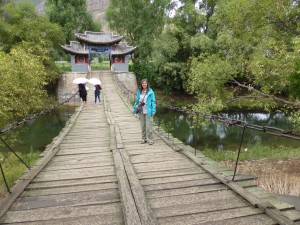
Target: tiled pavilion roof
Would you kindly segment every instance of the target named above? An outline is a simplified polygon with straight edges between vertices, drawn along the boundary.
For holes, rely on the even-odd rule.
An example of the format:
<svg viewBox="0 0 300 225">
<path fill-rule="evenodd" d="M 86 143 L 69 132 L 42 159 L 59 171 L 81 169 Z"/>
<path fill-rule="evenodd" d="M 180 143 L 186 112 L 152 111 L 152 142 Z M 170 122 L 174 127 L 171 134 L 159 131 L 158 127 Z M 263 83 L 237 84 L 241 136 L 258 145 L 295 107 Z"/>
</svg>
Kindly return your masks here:
<svg viewBox="0 0 300 225">
<path fill-rule="evenodd" d="M 62 45 L 61 47 L 67 52 L 73 54 L 87 55 L 89 54 L 87 45 L 81 43 L 76 41 L 72 41 L 71 40 L 70 45 Z M 126 42 L 121 42 L 116 45 L 115 44 L 114 50 L 111 51 L 111 55 L 127 55 L 133 53 L 136 48 L 137 47 L 129 46 L 128 46 Z"/>
<path fill-rule="evenodd" d="M 122 40 L 123 36 L 117 35 L 115 35 L 111 32 L 97 32 L 85 31 L 85 33 L 84 34 L 78 33 L 75 34 L 76 38 L 80 41 L 81 41 L 93 44 L 100 44 L 105 45 L 105 44 L 109 45 L 120 42 Z"/>
<path fill-rule="evenodd" d="M 111 54 L 114 55 L 127 55 L 132 53 L 137 47 L 129 46 L 128 46 L 126 42 L 120 42 L 120 43 L 116 45 L 114 49 L 112 50 Z"/>
<path fill-rule="evenodd" d="M 62 48 L 69 53 L 73 54 L 77 54 L 88 55 L 88 49 L 86 45 L 82 45 L 80 42 L 74 41 L 70 41 L 70 45 L 61 45 Z"/>
</svg>

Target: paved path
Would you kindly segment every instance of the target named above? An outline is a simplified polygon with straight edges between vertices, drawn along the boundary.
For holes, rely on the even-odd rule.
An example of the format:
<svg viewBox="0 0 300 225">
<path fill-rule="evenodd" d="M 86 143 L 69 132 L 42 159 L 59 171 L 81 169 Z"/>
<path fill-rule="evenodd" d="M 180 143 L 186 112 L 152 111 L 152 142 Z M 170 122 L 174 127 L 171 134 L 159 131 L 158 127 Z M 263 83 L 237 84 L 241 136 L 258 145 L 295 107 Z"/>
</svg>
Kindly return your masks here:
<svg viewBox="0 0 300 225">
<path fill-rule="evenodd" d="M 22 178 L 13 190 L 15 194 L 0 203 L 5 204 L 13 203 L 9 210 L 4 214 L 3 204 L 0 210 L 4 215 L 0 224 L 130 224 L 212 224 L 216 225 L 233 224 L 299 224 L 300 214 L 293 206 L 279 201 L 272 196 L 264 193 L 249 180 L 242 180 L 232 183 L 228 177 L 232 176 L 232 171 L 222 168 L 214 162 L 202 156 L 196 157 L 191 153 L 190 149 L 174 139 L 169 140 L 163 132 L 156 132 L 154 145 L 140 144 L 141 135 L 139 122 L 120 96 L 116 85 L 113 81 L 113 73 L 94 73 L 93 77 L 99 76 L 103 83 L 102 96 L 103 105 L 93 103 L 93 88 L 89 89 L 88 106 L 78 110 L 62 132 L 53 142 L 32 172 Z M 27 188 L 22 191 L 21 186 Z M 19 189 L 21 194 L 16 194 Z"/>
</svg>

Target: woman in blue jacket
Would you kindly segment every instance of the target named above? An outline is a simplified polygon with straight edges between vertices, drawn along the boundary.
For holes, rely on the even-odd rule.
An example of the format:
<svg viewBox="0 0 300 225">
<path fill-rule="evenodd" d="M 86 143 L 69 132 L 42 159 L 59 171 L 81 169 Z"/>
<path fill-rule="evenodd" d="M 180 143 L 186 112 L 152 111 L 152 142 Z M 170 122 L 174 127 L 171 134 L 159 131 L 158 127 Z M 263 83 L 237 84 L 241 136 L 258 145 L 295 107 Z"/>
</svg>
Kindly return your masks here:
<svg viewBox="0 0 300 225">
<path fill-rule="evenodd" d="M 156 112 L 156 104 L 155 95 L 153 91 L 149 86 L 147 79 L 142 79 L 144 80 L 141 80 L 139 89 L 137 91 L 136 100 L 134 106 L 134 110 L 136 111 L 139 105 L 143 109 L 139 113 L 138 112 L 140 121 L 142 133 L 142 138 L 141 143 L 143 144 L 148 142 L 150 145 L 154 144 L 154 139 L 152 127 L 153 118 Z"/>
</svg>

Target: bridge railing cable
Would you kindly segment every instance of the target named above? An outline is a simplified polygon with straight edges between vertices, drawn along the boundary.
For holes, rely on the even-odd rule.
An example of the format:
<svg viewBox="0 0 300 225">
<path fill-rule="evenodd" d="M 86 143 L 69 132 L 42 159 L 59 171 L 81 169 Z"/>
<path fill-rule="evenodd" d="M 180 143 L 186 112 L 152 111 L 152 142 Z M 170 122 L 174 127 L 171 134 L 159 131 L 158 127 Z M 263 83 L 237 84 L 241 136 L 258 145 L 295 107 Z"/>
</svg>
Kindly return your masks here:
<svg viewBox="0 0 300 225">
<path fill-rule="evenodd" d="M 11 130 L 15 129 L 19 127 L 27 122 L 37 118 L 50 112 L 51 112 L 62 105 L 63 105 L 68 102 L 73 98 L 75 103 L 75 97 L 78 93 L 78 90 L 77 92 L 62 102 L 52 106 L 39 112 L 29 116 L 21 120 L 21 121 L 9 124 L 8 126 L 0 130 L 0 139 L 1 141 L 25 166 L 30 170 L 30 168 L 22 159 L 9 145 L 3 138 L 2 135 L 7 132 Z M 3 179 L 8 192 L 11 193 L 9 186 L 7 182 L 3 168 L 0 159 L 0 168 Z"/>
<path fill-rule="evenodd" d="M 198 111 L 173 106 L 169 103 L 167 104 L 156 100 L 157 105 L 176 111 L 196 116 L 196 137 L 197 135 L 198 122 L 200 116 L 205 119 L 209 120 L 213 120 L 217 122 L 222 123 L 229 127 L 231 126 L 235 126 L 243 128 L 243 133 L 242 131 L 241 139 L 237 156 L 235 164 L 234 172 L 232 180 L 234 180 L 236 173 L 240 154 L 244 136 L 246 129 L 250 129 L 260 131 L 266 134 L 275 136 L 280 137 L 288 138 L 296 140 L 300 140 L 300 134 L 297 133 L 290 129 L 286 130 L 280 128 L 268 126 L 263 126 L 252 124 L 242 120 L 234 119 L 218 115 L 212 114 L 208 114 Z M 135 93 L 130 90 L 119 80 L 117 76 L 115 76 L 115 80 L 117 85 L 121 89 L 124 96 L 132 96 L 136 97 L 136 93 Z M 196 141 L 194 146 L 195 150 L 195 156 L 196 154 Z M 158 123 L 158 128 L 160 125 Z"/>
</svg>

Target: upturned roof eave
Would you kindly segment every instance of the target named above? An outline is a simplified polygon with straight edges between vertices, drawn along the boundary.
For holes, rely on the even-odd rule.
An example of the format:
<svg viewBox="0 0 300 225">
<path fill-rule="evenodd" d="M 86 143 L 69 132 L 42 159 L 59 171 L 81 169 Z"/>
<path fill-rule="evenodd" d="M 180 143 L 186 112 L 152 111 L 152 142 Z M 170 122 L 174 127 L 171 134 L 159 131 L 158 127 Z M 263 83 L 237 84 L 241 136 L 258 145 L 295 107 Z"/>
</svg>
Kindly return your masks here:
<svg viewBox="0 0 300 225">
<path fill-rule="evenodd" d="M 118 55 L 125 55 L 132 54 L 137 47 L 134 47 L 129 50 L 125 52 L 116 52 L 112 51 L 111 54 L 111 55 L 115 55 L 113 56 Z"/>
<path fill-rule="evenodd" d="M 123 36 L 121 36 L 113 40 L 109 41 L 93 41 L 87 38 L 85 38 L 81 36 L 76 35 L 76 37 L 77 39 L 88 43 L 95 44 L 100 44 L 105 45 L 118 43 L 122 40 Z"/>
<path fill-rule="evenodd" d="M 70 53 L 80 55 L 88 55 L 88 51 L 84 52 L 80 51 L 79 53 L 79 51 L 75 51 L 72 49 L 62 45 L 61 46 L 63 49 L 64 50 L 68 53 Z"/>
</svg>

